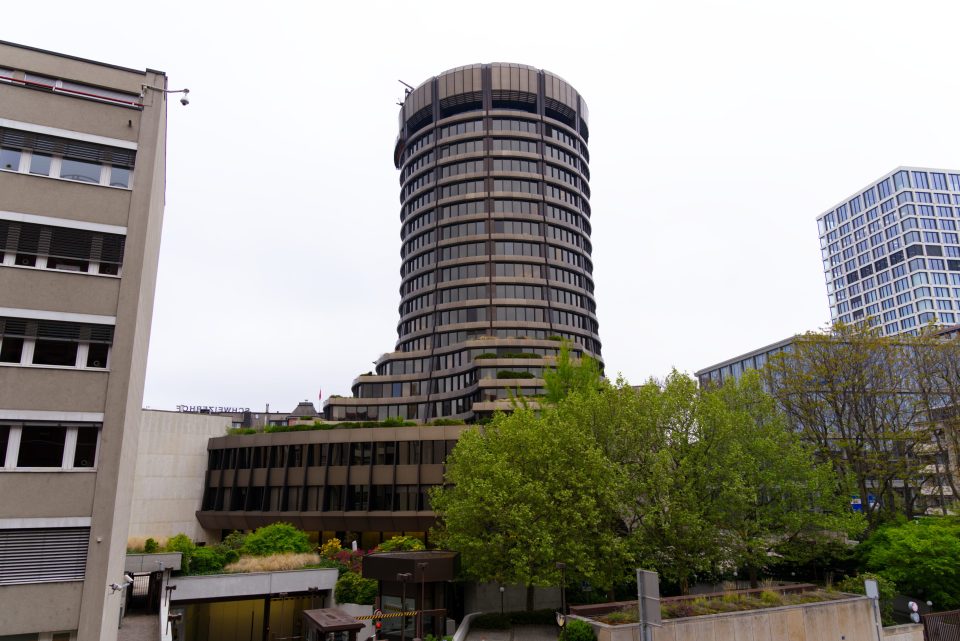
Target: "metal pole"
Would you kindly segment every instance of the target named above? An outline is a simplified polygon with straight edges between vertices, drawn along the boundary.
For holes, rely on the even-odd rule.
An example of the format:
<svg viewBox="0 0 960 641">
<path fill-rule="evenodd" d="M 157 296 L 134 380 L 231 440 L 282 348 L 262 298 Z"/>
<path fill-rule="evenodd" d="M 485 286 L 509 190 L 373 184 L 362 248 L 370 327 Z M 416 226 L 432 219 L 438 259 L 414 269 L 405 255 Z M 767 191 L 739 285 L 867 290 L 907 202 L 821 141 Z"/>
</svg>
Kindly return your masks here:
<svg viewBox="0 0 960 641">
<path fill-rule="evenodd" d="M 402 591 L 401 610 L 402 614 L 401 621 L 401 641 L 404 641 L 405 637 L 406 620 L 405 611 L 406 613 L 405 602 L 405 592 L 406 582 L 405 577 L 402 583 Z"/>
<path fill-rule="evenodd" d="M 401 641 L 405 641 L 406 619 L 406 609 L 405 594 L 406 584 L 409 579 L 412 578 L 412 574 L 408 572 L 406 573 L 397 573 L 397 580 L 401 582 L 402 586 L 401 615 Z"/>
<path fill-rule="evenodd" d="M 427 566 L 427 562 L 419 562 L 417 566 L 421 574 L 421 597 L 417 617 L 417 633 L 418 639 L 423 639 L 423 612 L 425 609 L 425 570 Z"/>
</svg>

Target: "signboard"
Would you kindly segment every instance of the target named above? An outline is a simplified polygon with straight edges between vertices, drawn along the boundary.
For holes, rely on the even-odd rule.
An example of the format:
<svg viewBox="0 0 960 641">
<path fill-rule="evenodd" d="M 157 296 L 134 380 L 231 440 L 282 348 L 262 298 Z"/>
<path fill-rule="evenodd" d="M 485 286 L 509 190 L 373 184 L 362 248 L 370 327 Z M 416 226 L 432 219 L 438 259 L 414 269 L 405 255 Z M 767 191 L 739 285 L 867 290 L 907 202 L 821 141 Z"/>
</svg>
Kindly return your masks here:
<svg viewBox="0 0 960 641">
<path fill-rule="evenodd" d="M 649 625 L 657 626 L 661 625 L 660 599 L 658 573 L 637 569 L 638 598 L 640 613 L 640 620 L 642 629 L 646 630 Z"/>
<path fill-rule="evenodd" d="M 183 413 L 208 413 L 212 414 L 227 413 L 238 413 L 249 412 L 251 408 L 245 407 L 219 406 L 213 405 L 176 405 L 176 411 Z"/>
</svg>

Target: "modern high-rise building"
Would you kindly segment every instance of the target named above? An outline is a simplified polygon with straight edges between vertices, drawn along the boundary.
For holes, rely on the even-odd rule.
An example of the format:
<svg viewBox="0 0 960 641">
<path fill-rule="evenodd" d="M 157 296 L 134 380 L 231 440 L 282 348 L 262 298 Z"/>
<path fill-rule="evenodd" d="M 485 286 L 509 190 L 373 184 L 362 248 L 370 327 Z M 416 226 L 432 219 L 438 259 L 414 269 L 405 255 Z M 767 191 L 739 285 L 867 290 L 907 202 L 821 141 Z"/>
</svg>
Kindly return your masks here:
<svg viewBox="0 0 960 641">
<path fill-rule="evenodd" d="M 868 320 L 888 335 L 917 331 L 929 322 L 945 325 L 957 324 L 960 312 L 960 171 L 899 167 L 820 215 L 817 219 L 832 322 L 852 323 Z"/>
<path fill-rule="evenodd" d="M 0 498 L 0 637 L 52 641 L 116 639 L 123 594 L 124 563 L 164 201 L 165 174 L 166 78 L 162 72 L 128 69 L 0 41 Z"/>
<path fill-rule="evenodd" d="M 353 398 L 330 398 L 323 411 L 327 420 L 381 420 L 392 417 L 421 421 L 449 417 L 471 420 L 509 406 L 510 394 L 533 396 L 543 393 L 542 370 L 562 340 L 570 341 L 573 351 L 600 359 L 601 349 L 593 295 L 587 106 L 580 94 L 555 74 L 523 65 L 496 63 L 461 67 L 444 72 L 408 92 L 401 109 L 393 162 L 400 171 L 401 275 L 398 338 L 394 351 L 376 360 L 376 371 L 358 377 L 352 384 Z"/>
</svg>

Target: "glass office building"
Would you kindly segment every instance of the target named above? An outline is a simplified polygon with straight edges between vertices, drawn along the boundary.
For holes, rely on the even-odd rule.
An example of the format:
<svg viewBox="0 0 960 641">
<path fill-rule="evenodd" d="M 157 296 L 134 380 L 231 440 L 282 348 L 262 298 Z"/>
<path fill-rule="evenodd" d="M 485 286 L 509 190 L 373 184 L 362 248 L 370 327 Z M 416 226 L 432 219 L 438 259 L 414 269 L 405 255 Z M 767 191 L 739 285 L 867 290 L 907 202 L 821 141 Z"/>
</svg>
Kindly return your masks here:
<svg viewBox="0 0 960 641">
<path fill-rule="evenodd" d="M 960 172 L 949 170 L 899 167 L 819 216 L 817 220 L 832 322 L 854 323 L 867 322 L 880 328 L 884 335 L 916 332 L 927 323 L 956 325 L 960 311 L 960 239 L 957 226 L 960 213 Z"/>
</svg>

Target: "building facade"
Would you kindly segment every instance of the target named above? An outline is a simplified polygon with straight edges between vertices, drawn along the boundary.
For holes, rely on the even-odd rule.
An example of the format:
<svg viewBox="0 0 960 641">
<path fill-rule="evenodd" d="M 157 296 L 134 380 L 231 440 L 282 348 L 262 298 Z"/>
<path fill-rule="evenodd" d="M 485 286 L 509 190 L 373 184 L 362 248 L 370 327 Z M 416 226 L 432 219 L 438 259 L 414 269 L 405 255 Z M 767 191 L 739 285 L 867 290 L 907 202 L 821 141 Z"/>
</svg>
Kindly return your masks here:
<svg viewBox="0 0 960 641">
<path fill-rule="evenodd" d="M 542 371 L 565 339 L 575 352 L 600 359 L 601 351 L 593 294 L 587 105 L 574 88 L 554 74 L 523 65 L 496 63 L 461 67 L 444 72 L 408 92 L 401 109 L 393 162 L 400 171 L 401 275 L 398 338 L 394 351 L 378 358 L 375 371 L 359 377 L 352 384 L 353 398 L 330 397 L 323 408 L 327 421 L 381 420 L 392 417 L 423 422 L 444 417 L 472 420 L 509 407 L 510 394 L 536 396 L 543 393 Z"/>
<path fill-rule="evenodd" d="M 887 335 L 916 332 L 928 322 L 953 326 L 960 318 L 960 175 L 958 171 L 904 167 L 899 167 L 819 216 L 817 220 L 832 322 L 854 323 L 867 320 Z"/>
<path fill-rule="evenodd" d="M 116 639 L 122 593 L 109 586 L 124 582 L 123 571 L 164 200 L 165 172 L 166 78 L 162 72 L 132 70 L 0 41 L 0 497 L 0 634 L 27 640 Z"/>
<path fill-rule="evenodd" d="M 209 439 L 208 460 L 202 505 L 196 516 L 203 528 L 225 534 L 233 530 L 250 530 L 279 521 L 288 522 L 315 535 L 316 540 L 325 541 L 335 536 L 348 544 L 355 539 L 362 549 L 371 549 L 384 540 L 399 534 L 424 538 L 435 519 L 428 494 L 433 487 L 443 483 L 445 461 L 467 425 L 351 428 L 235 435 Z"/>
</svg>

